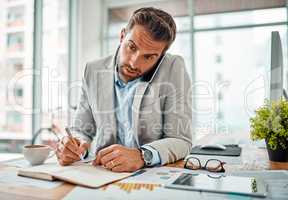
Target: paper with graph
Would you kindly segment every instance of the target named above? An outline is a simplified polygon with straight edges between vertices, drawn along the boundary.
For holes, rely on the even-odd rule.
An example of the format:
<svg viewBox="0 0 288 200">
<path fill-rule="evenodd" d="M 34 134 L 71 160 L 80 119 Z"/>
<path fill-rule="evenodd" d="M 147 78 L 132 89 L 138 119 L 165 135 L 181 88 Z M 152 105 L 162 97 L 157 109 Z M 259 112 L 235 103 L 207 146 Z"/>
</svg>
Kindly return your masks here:
<svg viewBox="0 0 288 200">
<path fill-rule="evenodd" d="M 178 196 L 180 200 L 179 191 L 175 197 L 175 191 L 168 190 L 162 187 L 165 184 L 169 183 L 173 181 L 184 171 L 189 171 L 185 169 L 166 167 L 155 167 L 153 168 L 148 168 L 139 170 L 128 178 L 122 180 L 102 187 L 96 190 L 80 187 L 75 187 L 64 199 L 70 200 L 83 198 L 84 199 L 93 199 L 96 195 L 98 199 L 107 199 L 111 200 L 115 199 L 119 200 L 120 199 L 149 199 L 150 196 L 153 195 L 154 199 L 159 199 L 163 198 L 163 192 L 168 193 L 170 192 L 169 196 L 173 197 L 174 199 Z"/>
</svg>

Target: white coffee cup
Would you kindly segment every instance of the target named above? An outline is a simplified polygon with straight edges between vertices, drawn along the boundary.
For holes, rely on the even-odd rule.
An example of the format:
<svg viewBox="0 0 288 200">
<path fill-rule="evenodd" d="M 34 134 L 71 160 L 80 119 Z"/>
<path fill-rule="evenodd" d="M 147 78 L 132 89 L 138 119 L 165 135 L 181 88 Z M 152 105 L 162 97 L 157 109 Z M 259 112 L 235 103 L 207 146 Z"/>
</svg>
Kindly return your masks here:
<svg viewBox="0 0 288 200">
<path fill-rule="evenodd" d="M 46 159 L 51 157 L 55 154 L 53 150 L 50 146 L 40 144 L 42 145 L 25 145 L 23 148 L 23 153 L 26 160 L 28 160 L 31 165 L 38 165 L 43 164 Z"/>
</svg>

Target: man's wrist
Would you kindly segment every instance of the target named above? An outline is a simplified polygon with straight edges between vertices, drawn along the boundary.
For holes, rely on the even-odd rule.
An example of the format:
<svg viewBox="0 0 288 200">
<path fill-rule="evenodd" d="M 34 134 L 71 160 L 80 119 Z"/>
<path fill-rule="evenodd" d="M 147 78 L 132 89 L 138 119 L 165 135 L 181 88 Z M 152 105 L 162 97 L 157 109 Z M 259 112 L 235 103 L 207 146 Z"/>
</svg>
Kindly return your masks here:
<svg viewBox="0 0 288 200">
<path fill-rule="evenodd" d="M 150 153 L 146 153 L 146 159 L 148 156 L 148 161 L 147 166 L 154 166 L 160 164 L 161 164 L 161 159 L 158 151 L 151 146 L 149 145 L 144 145 L 140 148 L 145 150 Z M 144 160 L 145 162 L 145 158 L 144 156 Z"/>
<path fill-rule="evenodd" d="M 142 155 L 142 157 L 144 161 L 144 166 L 148 167 L 151 166 L 152 166 L 153 154 L 154 153 L 150 152 L 152 151 L 144 147 L 142 147 L 140 148 Z"/>
<path fill-rule="evenodd" d="M 142 151 L 139 147 L 137 150 L 138 150 L 140 157 L 141 165 L 140 163 L 140 168 L 143 168 L 145 165 L 145 163 Z"/>
</svg>

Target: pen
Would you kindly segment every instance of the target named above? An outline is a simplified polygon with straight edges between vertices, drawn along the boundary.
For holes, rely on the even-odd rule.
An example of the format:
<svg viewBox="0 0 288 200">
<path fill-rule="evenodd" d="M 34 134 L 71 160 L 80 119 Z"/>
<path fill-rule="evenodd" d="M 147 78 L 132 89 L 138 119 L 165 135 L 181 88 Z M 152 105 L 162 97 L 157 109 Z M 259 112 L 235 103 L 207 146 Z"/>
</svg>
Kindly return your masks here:
<svg viewBox="0 0 288 200">
<path fill-rule="evenodd" d="M 68 135 L 71 139 L 74 145 L 78 146 L 77 142 L 75 141 L 73 137 L 69 128 L 67 127 L 66 126 L 65 131 L 66 131 Z M 79 156 L 81 160 L 84 160 L 83 156 L 81 153 L 80 156 Z"/>
</svg>

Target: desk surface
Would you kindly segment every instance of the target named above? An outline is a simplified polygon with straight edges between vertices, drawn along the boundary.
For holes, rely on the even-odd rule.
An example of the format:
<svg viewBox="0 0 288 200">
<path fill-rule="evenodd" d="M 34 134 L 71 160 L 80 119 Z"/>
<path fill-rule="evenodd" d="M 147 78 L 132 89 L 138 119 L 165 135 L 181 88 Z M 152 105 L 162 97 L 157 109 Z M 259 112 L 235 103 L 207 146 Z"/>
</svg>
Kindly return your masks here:
<svg viewBox="0 0 288 200">
<path fill-rule="evenodd" d="M 23 157 L 23 155 L 19 153 L 0 153 L 0 162 L 4 162 L 12 159 L 15 159 Z"/>
<path fill-rule="evenodd" d="M 65 183 L 53 189 L 42 189 L 30 187 L 25 187 L 6 185 L 0 182 L 0 193 L 1 199 L 25 199 L 29 200 L 44 199 L 61 199 L 72 190 L 75 186 L 71 184 Z M 287 163 L 282 164 L 269 162 L 266 150 L 262 149 L 247 147 L 242 149 L 242 156 L 241 154 L 242 161 L 242 165 L 226 165 L 225 168 L 228 171 L 251 170 L 279 169 L 288 169 Z M 181 160 L 175 163 L 166 166 L 184 168 L 184 162 L 185 161 Z M 9 167 L 2 163 L 0 166 L 0 171 L 9 170 L 17 170 L 17 167 Z"/>
</svg>

